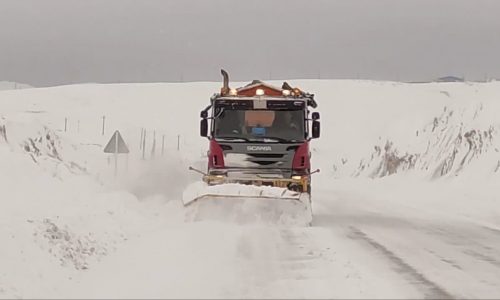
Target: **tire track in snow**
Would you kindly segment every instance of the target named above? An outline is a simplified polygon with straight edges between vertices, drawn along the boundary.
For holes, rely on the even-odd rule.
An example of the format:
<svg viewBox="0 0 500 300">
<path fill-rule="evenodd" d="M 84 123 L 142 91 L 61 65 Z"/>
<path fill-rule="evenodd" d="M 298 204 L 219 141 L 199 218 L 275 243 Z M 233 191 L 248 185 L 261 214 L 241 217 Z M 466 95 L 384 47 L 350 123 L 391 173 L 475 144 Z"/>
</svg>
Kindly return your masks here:
<svg viewBox="0 0 500 300">
<path fill-rule="evenodd" d="M 419 298 L 422 294 L 418 288 L 403 278 L 379 256 L 377 261 L 373 261 L 373 251 L 367 253 L 365 247 L 359 245 L 359 241 L 354 241 L 345 234 L 344 230 L 339 231 L 321 227 L 297 228 L 269 228 L 244 229 L 236 244 L 237 248 L 237 257 L 240 267 L 236 275 L 241 283 L 230 296 L 238 298 L 309 298 L 313 299 L 322 298 L 377 298 L 383 295 L 389 298 Z"/>
<path fill-rule="evenodd" d="M 500 244 L 499 236 L 494 232 L 483 228 L 474 223 L 450 222 L 450 220 L 439 222 L 415 219 L 411 222 L 389 216 L 381 216 L 381 220 L 376 222 L 365 214 L 360 214 L 360 218 L 344 224 L 346 230 L 351 231 L 351 227 L 355 227 L 373 240 L 383 245 L 386 249 L 390 248 L 392 253 L 396 253 L 407 264 L 418 270 L 432 282 L 456 297 L 462 297 L 483 298 L 489 295 L 497 295 L 499 290 L 498 277 L 500 266 L 499 254 L 496 250 Z M 391 228 L 380 225 L 388 220 L 392 224 Z M 405 236 L 408 242 L 401 244 L 401 236 Z"/>
<path fill-rule="evenodd" d="M 236 244 L 238 257 L 237 258 L 241 265 L 240 274 L 236 274 L 242 283 L 237 289 L 237 293 L 229 295 L 232 298 L 267 298 L 272 291 L 269 286 L 269 282 L 277 277 L 277 269 L 272 257 L 275 257 L 275 249 L 273 244 L 268 242 L 278 238 L 277 233 L 273 230 L 267 231 L 261 228 L 244 228 Z"/>
<path fill-rule="evenodd" d="M 381 199 L 374 201 L 369 197 L 341 193 L 335 198 L 340 200 L 332 202 L 323 202 L 324 211 L 332 211 L 318 220 L 320 225 L 330 227 L 339 226 L 350 232 L 350 225 L 360 229 L 372 239 L 398 255 L 400 259 L 417 270 L 429 280 L 455 297 L 486 298 L 499 294 L 500 288 L 498 278 L 500 267 L 500 255 L 497 250 L 500 246 L 500 230 L 490 225 L 486 225 L 479 220 L 470 219 L 455 215 L 425 214 L 428 210 L 420 211 L 415 211 L 412 207 L 396 202 L 388 204 Z M 337 220 L 332 223 L 327 219 Z"/>
<path fill-rule="evenodd" d="M 337 260 L 335 252 L 329 242 L 317 244 L 318 240 L 318 233 L 316 229 L 310 228 L 262 228 L 255 232 L 244 232 L 237 243 L 239 259 L 242 263 L 242 269 L 239 275 L 245 284 L 240 286 L 237 298 L 325 298 L 337 298 L 348 295 L 358 298 L 363 298 L 364 289 L 362 276 L 354 265 L 344 259 Z M 324 235 L 330 232 L 325 230 Z"/>
<path fill-rule="evenodd" d="M 240 293 L 236 297 L 241 298 L 286 298 L 295 297 L 311 298 L 310 294 L 315 292 L 307 288 L 307 282 L 325 277 L 322 260 L 323 256 L 322 250 L 316 248 L 308 233 L 308 229 L 267 227 L 244 231 L 237 243 L 238 258 L 243 264 L 241 271 L 242 281 L 246 283 L 240 287 Z M 302 284 L 303 289 L 297 284 Z"/>
<path fill-rule="evenodd" d="M 280 264 L 280 268 L 286 273 L 296 280 L 300 280 L 316 278 L 320 278 L 325 275 L 321 271 L 321 267 L 324 267 L 324 249 L 320 249 L 311 238 L 310 227 L 303 230 L 280 229 L 280 234 L 281 242 L 278 247 L 281 259 Z M 303 275 L 308 272 L 307 276 Z M 328 247 L 326 251 L 330 250 Z"/>
<path fill-rule="evenodd" d="M 419 288 L 424 294 L 425 299 L 454 299 L 454 297 L 444 289 L 427 278 L 417 270 L 395 254 L 383 245 L 371 238 L 365 233 L 356 227 L 350 226 L 349 228 L 351 231 L 350 237 L 367 243 L 378 251 L 391 262 L 395 265 L 395 269 L 403 275 L 412 284 L 419 286 Z"/>
<path fill-rule="evenodd" d="M 500 268 L 500 261 L 498 257 L 498 251 L 496 251 L 497 246 L 486 245 L 481 242 L 488 241 L 492 242 L 497 241 L 500 231 L 489 227 L 478 225 L 474 223 L 468 223 L 471 227 L 482 230 L 480 231 L 466 231 L 463 229 L 457 233 L 457 231 L 453 232 L 440 227 L 428 228 L 427 232 L 441 237 L 441 238 L 446 240 L 453 245 L 467 247 L 461 252 L 467 255 L 482 262 L 487 263 L 497 268 Z"/>
<path fill-rule="evenodd" d="M 500 262 L 494 258 L 488 255 L 472 250 L 466 250 L 462 252 L 474 258 L 475 258 L 488 263 L 498 268 L 500 268 Z"/>
<path fill-rule="evenodd" d="M 444 257 L 441 255 L 430 249 L 425 248 L 427 249 L 424 250 L 429 253 L 440 261 L 449 265 L 454 268 L 458 270 L 463 271 L 463 269 L 455 260 Z"/>
</svg>

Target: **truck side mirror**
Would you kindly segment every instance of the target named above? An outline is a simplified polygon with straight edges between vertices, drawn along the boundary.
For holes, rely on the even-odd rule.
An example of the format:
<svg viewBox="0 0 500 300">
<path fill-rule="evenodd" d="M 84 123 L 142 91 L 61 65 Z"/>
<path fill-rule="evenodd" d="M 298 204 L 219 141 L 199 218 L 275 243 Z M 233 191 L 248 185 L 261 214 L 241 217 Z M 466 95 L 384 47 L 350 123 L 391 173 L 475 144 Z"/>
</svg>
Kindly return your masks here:
<svg viewBox="0 0 500 300">
<path fill-rule="evenodd" d="M 203 137 L 207 137 L 208 133 L 208 122 L 205 118 L 200 121 L 200 136 Z"/>
<path fill-rule="evenodd" d="M 315 121 L 312 122 L 312 138 L 319 138 L 320 136 L 320 122 L 315 120 Z"/>
<path fill-rule="evenodd" d="M 320 118 L 320 116 L 319 112 L 313 112 L 312 115 L 312 120 L 319 120 Z"/>
<path fill-rule="evenodd" d="M 208 112 L 205 110 L 204 110 L 200 112 L 200 117 L 204 119 L 206 119 L 208 116 Z"/>
</svg>

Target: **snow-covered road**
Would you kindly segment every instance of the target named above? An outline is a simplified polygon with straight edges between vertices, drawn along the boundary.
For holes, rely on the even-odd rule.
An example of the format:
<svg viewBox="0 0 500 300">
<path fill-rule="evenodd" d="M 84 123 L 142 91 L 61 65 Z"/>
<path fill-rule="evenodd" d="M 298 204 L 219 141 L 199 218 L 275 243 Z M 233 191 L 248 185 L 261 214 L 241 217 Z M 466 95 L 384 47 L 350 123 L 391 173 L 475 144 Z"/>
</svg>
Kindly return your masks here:
<svg viewBox="0 0 500 300">
<path fill-rule="evenodd" d="M 349 188 L 332 191 L 322 190 L 319 196 L 329 200 L 320 202 L 324 209 L 317 209 L 315 226 L 331 228 L 357 243 L 372 260 L 382 263 L 419 292 L 417 298 L 490 298 L 500 294 L 500 230 L 469 218 L 462 218 L 445 211 L 437 211 L 435 206 L 427 206 L 425 210 L 413 208 L 411 202 L 426 195 L 416 187 L 396 193 L 397 201 L 386 195 L 381 195 L 365 186 L 363 190 L 358 190 L 354 185 Z M 395 183 L 390 183 L 384 187 L 388 190 L 395 187 Z M 405 293 L 397 295 L 405 299 L 413 296 Z M 455 193 L 448 191 L 447 196 L 451 197 Z M 384 297 L 385 292 L 376 296 Z M 381 272 L 380 276 L 384 277 L 385 272 Z M 356 254 L 351 259 L 357 260 Z M 453 200 L 460 201 L 458 197 Z"/>
<path fill-rule="evenodd" d="M 341 182 L 330 188 L 324 186 L 316 189 L 314 210 L 315 218 L 313 227 L 289 227 L 253 225 L 237 225 L 229 223 L 205 222 L 163 225 L 130 240 L 115 253 L 68 286 L 66 292 L 70 297 L 177 298 L 445 298 L 490 298 L 500 292 L 500 230 L 467 218 L 436 211 L 430 206 L 427 211 L 416 209 L 405 201 L 426 195 L 418 190 L 423 186 L 396 192 L 389 197 L 376 191 L 394 188 L 398 183 L 386 182 L 384 188 L 366 183 L 362 191 L 352 182 Z M 396 199 L 409 192 L 407 199 Z"/>
</svg>

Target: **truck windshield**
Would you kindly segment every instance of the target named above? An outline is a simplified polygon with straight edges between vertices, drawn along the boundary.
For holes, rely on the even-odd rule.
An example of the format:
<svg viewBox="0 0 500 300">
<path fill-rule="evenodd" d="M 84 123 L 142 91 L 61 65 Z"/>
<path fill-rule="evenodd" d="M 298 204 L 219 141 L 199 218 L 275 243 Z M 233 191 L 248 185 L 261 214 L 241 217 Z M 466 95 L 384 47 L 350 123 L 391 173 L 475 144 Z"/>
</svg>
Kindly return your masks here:
<svg viewBox="0 0 500 300">
<path fill-rule="evenodd" d="M 288 141 L 293 142 L 305 140 L 304 126 L 305 122 L 304 117 L 304 111 L 300 110 L 232 110 L 221 108 L 216 108 L 214 115 L 214 137 L 219 138 L 226 138 L 235 140 L 240 139 L 243 141 L 253 141 L 272 140 L 278 142 Z"/>
</svg>

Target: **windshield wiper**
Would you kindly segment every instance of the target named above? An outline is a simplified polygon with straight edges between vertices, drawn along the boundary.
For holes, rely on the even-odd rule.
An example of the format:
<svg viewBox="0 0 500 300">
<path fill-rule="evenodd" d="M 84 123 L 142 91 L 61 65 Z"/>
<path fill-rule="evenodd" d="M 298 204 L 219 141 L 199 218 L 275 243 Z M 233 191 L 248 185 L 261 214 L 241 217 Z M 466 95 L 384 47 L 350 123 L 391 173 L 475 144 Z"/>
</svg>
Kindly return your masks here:
<svg viewBox="0 0 500 300">
<path fill-rule="evenodd" d="M 234 141 L 255 142 L 264 142 L 269 141 L 283 143 L 295 143 L 300 141 L 296 139 L 287 139 L 279 137 L 269 136 L 257 137 L 245 138 L 247 137 L 226 136 L 217 136 L 214 138 L 218 139 Z"/>
<path fill-rule="evenodd" d="M 244 141 L 249 142 L 249 140 L 247 138 L 243 137 L 226 136 L 225 136 L 218 136 L 214 137 L 217 139 L 221 139 L 235 141 Z"/>
<path fill-rule="evenodd" d="M 262 136 L 264 137 L 260 137 L 256 140 L 273 140 L 277 142 L 283 142 L 281 143 L 292 142 L 297 142 L 297 140 L 293 139 L 287 139 L 279 137 L 269 136 Z"/>
</svg>

